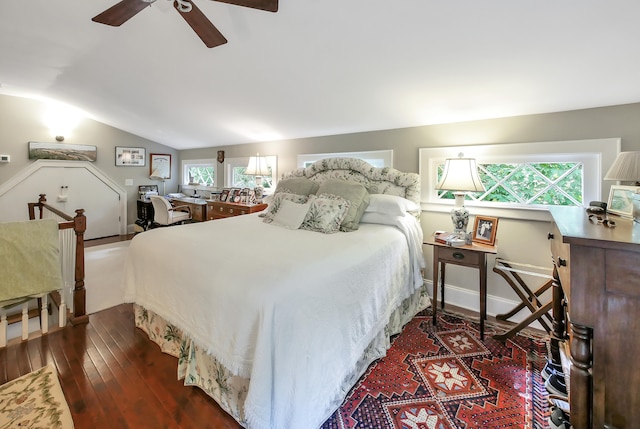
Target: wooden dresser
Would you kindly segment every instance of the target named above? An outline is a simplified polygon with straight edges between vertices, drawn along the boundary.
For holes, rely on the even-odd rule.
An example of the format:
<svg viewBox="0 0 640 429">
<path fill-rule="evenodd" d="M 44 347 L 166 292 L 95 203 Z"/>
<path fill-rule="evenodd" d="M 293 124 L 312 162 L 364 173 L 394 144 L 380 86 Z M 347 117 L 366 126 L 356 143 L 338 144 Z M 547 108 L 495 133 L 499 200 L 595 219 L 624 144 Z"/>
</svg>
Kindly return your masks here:
<svg viewBox="0 0 640 429">
<path fill-rule="evenodd" d="M 267 204 L 246 204 L 223 202 L 212 202 L 208 203 L 210 207 L 207 211 L 207 220 L 213 220 L 258 212 L 267 208 Z"/>
<path fill-rule="evenodd" d="M 640 428 L 640 310 L 640 225 L 628 219 L 609 216 L 616 223 L 616 227 L 608 227 L 594 219 L 590 221 L 584 209 L 575 207 L 554 207 L 549 210 L 553 218 L 552 229 L 549 235 L 551 249 L 558 280 L 554 286 L 554 338 L 565 338 L 568 332 L 570 356 L 572 363 L 569 386 L 572 425 L 574 429 L 597 428 Z M 559 344 L 555 339 L 552 343 L 552 356 L 557 353 Z M 563 319 L 562 301 L 566 304 L 567 321 Z"/>
</svg>

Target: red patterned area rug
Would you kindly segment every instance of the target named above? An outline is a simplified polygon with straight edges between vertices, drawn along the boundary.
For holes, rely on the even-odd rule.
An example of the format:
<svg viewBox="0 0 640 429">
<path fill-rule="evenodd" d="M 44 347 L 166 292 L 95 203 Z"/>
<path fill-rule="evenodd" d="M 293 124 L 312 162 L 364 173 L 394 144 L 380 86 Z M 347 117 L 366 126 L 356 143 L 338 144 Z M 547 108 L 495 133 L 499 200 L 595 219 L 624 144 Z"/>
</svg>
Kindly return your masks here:
<svg viewBox="0 0 640 429">
<path fill-rule="evenodd" d="M 547 355 L 547 341 L 541 336 L 518 335 L 504 342 L 493 339 L 491 334 L 504 331 L 489 324 L 485 325 L 485 341 L 479 340 L 479 324 L 469 319 L 446 313 L 439 313 L 437 327 L 433 327 L 428 310 L 414 318 L 394 340 L 385 357 L 373 363 L 353 388 L 341 406 L 323 425 L 322 429 L 393 429 L 510 428 L 547 429 L 549 413 L 544 382 L 540 374 Z"/>
</svg>

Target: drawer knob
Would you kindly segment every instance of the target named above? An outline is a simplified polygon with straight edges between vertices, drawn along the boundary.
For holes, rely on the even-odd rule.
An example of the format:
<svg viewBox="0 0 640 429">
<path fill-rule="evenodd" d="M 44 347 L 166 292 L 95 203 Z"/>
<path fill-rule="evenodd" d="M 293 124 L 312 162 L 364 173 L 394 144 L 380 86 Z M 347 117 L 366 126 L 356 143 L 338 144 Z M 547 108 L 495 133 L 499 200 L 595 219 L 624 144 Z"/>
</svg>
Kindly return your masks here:
<svg viewBox="0 0 640 429">
<path fill-rule="evenodd" d="M 458 260 L 461 260 L 465 258 L 464 254 L 460 252 L 454 252 L 453 255 L 454 258 Z"/>
<path fill-rule="evenodd" d="M 231 208 L 230 210 L 229 208 L 229 213 L 233 213 L 234 211 L 235 210 Z"/>
<path fill-rule="evenodd" d="M 219 207 L 219 211 L 222 212 L 223 212 L 224 208 L 223 207 Z"/>
<path fill-rule="evenodd" d="M 566 259 L 560 258 L 559 256 L 558 261 L 558 265 L 564 267 L 568 266 L 567 265 L 567 263 Z"/>
<path fill-rule="evenodd" d="M 552 233 L 548 233 L 547 237 L 548 239 L 549 240 L 555 239 L 554 238 L 554 234 Z"/>
</svg>

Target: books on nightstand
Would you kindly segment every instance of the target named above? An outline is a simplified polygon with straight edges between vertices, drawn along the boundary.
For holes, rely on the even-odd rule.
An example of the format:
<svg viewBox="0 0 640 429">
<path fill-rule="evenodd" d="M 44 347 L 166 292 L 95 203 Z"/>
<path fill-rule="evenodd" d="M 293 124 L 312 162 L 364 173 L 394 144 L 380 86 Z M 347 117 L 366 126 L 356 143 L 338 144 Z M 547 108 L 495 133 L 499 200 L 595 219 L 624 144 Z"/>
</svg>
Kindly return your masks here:
<svg viewBox="0 0 640 429">
<path fill-rule="evenodd" d="M 439 243 L 446 244 L 453 247 L 458 247 L 462 246 L 466 244 L 466 240 L 464 238 L 460 238 L 457 234 L 441 231 L 436 231 L 434 234 L 434 240 Z"/>
</svg>

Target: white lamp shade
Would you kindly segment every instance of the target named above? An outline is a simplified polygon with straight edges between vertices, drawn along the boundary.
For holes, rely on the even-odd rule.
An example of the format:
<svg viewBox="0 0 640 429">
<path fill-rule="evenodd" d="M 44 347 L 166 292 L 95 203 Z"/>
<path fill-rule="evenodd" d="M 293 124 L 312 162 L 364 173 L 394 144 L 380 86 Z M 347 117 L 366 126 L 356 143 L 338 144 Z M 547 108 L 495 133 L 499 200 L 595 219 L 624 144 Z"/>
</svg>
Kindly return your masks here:
<svg viewBox="0 0 640 429">
<path fill-rule="evenodd" d="M 150 176 L 150 179 L 155 180 L 165 180 L 166 178 L 162 176 L 162 172 L 158 169 L 155 169 Z"/>
<path fill-rule="evenodd" d="M 629 152 L 621 152 L 617 157 L 613 164 L 606 174 L 603 180 L 632 181 L 636 182 L 636 181 L 640 180 L 640 151 L 633 151 Z"/>
<path fill-rule="evenodd" d="M 256 157 L 251 156 L 247 167 L 245 170 L 245 175 L 264 176 L 268 176 L 270 175 L 267 161 L 266 157 L 260 157 L 258 153 Z"/>
<path fill-rule="evenodd" d="M 476 162 L 474 158 L 452 158 L 446 160 L 442 178 L 435 188 L 438 190 L 444 190 L 464 192 L 479 192 L 485 190 L 484 186 L 481 181 L 478 174 Z"/>
</svg>

